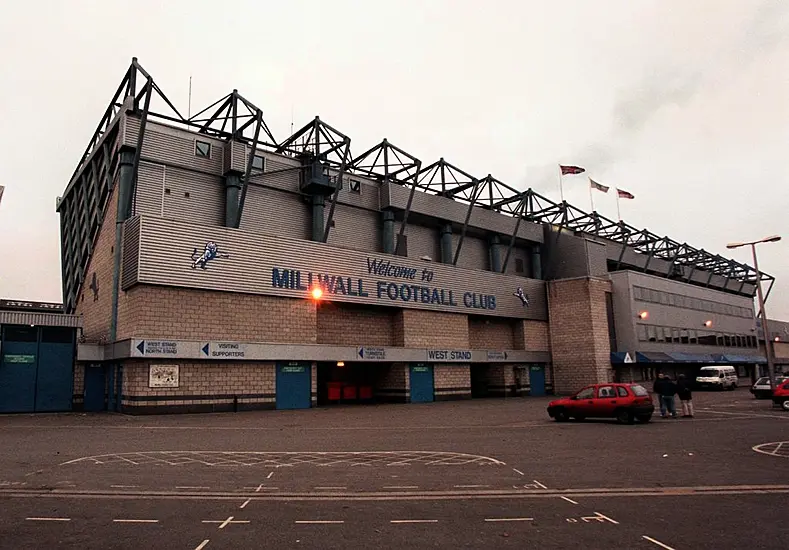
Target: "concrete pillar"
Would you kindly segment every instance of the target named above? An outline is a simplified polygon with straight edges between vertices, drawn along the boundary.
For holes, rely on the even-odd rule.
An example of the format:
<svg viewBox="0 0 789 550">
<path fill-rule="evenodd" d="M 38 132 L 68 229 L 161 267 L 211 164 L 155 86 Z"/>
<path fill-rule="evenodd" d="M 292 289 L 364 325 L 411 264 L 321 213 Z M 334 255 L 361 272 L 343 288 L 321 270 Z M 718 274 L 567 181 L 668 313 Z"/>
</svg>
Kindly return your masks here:
<svg viewBox="0 0 789 550">
<path fill-rule="evenodd" d="M 324 217 L 325 196 L 317 194 L 315 195 L 311 195 L 310 198 L 312 209 L 312 229 L 311 233 L 313 242 L 314 241 L 322 242 L 325 230 Z"/>
<path fill-rule="evenodd" d="M 395 234 L 394 225 L 395 227 L 395 216 L 393 211 L 389 210 L 384 210 L 382 213 L 383 220 L 382 243 L 383 252 L 387 254 L 394 254 L 395 250 L 394 244 Z"/>
<path fill-rule="evenodd" d="M 241 174 L 234 172 L 230 172 L 224 177 L 225 189 L 225 227 L 238 227 L 240 214 L 239 207 L 241 184 Z"/>
<path fill-rule="evenodd" d="M 498 235 L 492 235 L 489 239 L 490 268 L 494 272 L 500 273 L 502 269 L 502 258 L 500 238 Z"/>
<path fill-rule="evenodd" d="M 133 191 L 132 187 L 134 174 L 134 166 L 135 148 L 123 146 L 119 155 L 119 170 L 117 190 L 115 241 L 113 259 L 113 268 L 111 298 L 111 314 L 109 334 L 110 344 L 117 339 L 117 328 L 120 274 L 122 259 L 123 227 L 124 222 L 130 217 L 131 213 L 133 197 Z"/>
<path fill-rule="evenodd" d="M 536 244 L 531 247 L 531 261 L 532 271 L 531 276 L 535 279 L 543 279 L 542 262 L 542 258 L 541 245 Z"/>
<path fill-rule="evenodd" d="M 441 263 L 448 264 L 453 264 L 453 258 L 452 225 L 448 223 L 441 227 L 440 245 L 441 257 Z"/>
</svg>

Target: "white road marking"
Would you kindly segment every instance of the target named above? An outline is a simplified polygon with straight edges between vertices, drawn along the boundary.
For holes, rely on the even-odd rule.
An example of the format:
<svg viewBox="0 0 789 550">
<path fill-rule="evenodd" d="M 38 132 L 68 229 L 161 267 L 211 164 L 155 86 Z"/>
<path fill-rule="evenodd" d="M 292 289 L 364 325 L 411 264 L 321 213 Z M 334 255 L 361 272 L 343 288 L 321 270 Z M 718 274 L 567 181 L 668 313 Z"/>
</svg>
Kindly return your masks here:
<svg viewBox="0 0 789 550">
<path fill-rule="evenodd" d="M 259 491 L 263 488 L 263 484 L 258 484 L 260 485 L 256 488 L 255 492 L 261 492 Z"/>
<path fill-rule="evenodd" d="M 517 469 L 513 468 L 514 471 L 520 475 L 522 476 L 526 475 L 524 473 Z"/>
<path fill-rule="evenodd" d="M 210 539 L 206 539 L 196 547 L 195 550 L 201 550 L 206 547 L 207 544 L 209 543 Z"/>
<path fill-rule="evenodd" d="M 240 506 L 240 509 L 244 509 L 251 500 L 251 499 L 252 498 L 248 499 Z"/>
<path fill-rule="evenodd" d="M 667 550 L 674 550 L 673 548 L 666 545 L 648 536 L 644 535 L 643 534 L 642 538 L 659 546 Z"/>
<path fill-rule="evenodd" d="M 719 414 L 733 416 L 743 417 L 764 418 L 789 419 L 789 416 L 784 416 L 768 414 L 748 413 L 738 413 L 722 411 L 718 411 L 713 409 L 707 408 L 699 408 L 699 410 L 715 414 Z"/>
<path fill-rule="evenodd" d="M 267 477 L 267 479 L 269 479 L 273 476 L 274 472 L 273 471 L 269 473 Z"/>
<path fill-rule="evenodd" d="M 539 486 L 544 489 L 549 489 L 545 485 L 536 480 L 533 480 L 535 484 Z"/>
<path fill-rule="evenodd" d="M 315 489 L 320 490 L 338 490 L 347 489 L 347 487 L 343 486 L 316 486 Z"/>
<path fill-rule="evenodd" d="M 490 487 L 490 485 L 489 485 L 470 484 L 472 485 L 455 485 L 452 487 L 457 488 L 475 488 Z"/>
<path fill-rule="evenodd" d="M 44 517 L 27 517 L 26 520 L 29 521 L 56 521 L 67 522 L 72 520 L 70 518 L 66 518 Z"/>
<path fill-rule="evenodd" d="M 384 486 L 383 489 L 417 489 L 420 487 L 418 486 Z"/>
<path fill-rule="evenodd" d="M 158 523 L 159 521 L 160 520 L 154 519 L 113 519 L 114 524 L 115 523 Z"/>
<path fill-rule="evenodd" d="M 559 497 L 573 504 L 577 504 L 579 503 L 565 496 L 564 496 Z"/>
<path fill-rule="evenodd" d="M 114 488 L 136 488 L 140 486 L 136 485 L 112 485 L 109 487 Z"/>
<path fill-rule="evenodd" d="M 204 486 L 176 486 L 176 489 L 210 489 L 210 487 Z"/>
<path fill-rule="evenodd" d="M 342 524 L 345 522 L 342 520 L 297 520 L 293 523 L 300 524 Z"/>
<path fill-rule="evenodd" d="M 39 470 L 25 474 L 26 477 L 38 474 L 43 473 L 43 470 Z"/>
<path fill-rule="evenodd" d="M 216 523 L 220 524 L 218 529 L 222 529 L 230 524 L 247 524 L 251 522 L 248 520 L 233 520 L 234 516 L 230 516 L 225 520 L 202 520 L 202 523 Z"/>
<path fill-rule="evenodd" d="M 485 518 L 484 521 L 487 522 L 511 522 L 528 521 L 532 521 L 535 519 L 533 518 Z"/>
<path fill-rule="evenodd" d="M 438 520 L 425 520 L 411 519 L 408 519 L 404 520 L 390 520 L 390 523 L 395 524 L 401 524 L 422 523 L 438 523 Z"/>
</svg>

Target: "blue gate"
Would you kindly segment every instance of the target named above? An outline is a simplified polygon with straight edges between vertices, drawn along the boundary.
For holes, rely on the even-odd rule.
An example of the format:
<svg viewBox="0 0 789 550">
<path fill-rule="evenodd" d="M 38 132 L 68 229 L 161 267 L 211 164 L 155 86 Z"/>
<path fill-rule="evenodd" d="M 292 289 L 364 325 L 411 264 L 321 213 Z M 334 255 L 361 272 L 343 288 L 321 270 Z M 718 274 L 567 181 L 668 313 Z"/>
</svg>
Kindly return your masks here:
<svg viewBox="0 0 789 550">
<path fill-rule="evenodd" d="M 531 365 L 529 371 L 530 393 L 531 396 L 542 396 L 546 395 L 545 384 L 545 373 L 544 366 L 540 365 Z"/>
<path fill-rule="evenodd" d="M 433 366 L 419 363 L 410 365 L 410 387 L 411 403 L 417 403 L 432 402 L 434 399 L 434 383 Z"/>
<path fill-rule="evenodd" d="M 106 387 L 104 366 L 100 365 L 86 365 L 84 373 L 84 410 L 90 412 L 96 412 L 105 410 L 105 387 Z"/>
<path fill-rule="evenodd" d="M 71 409 L 72 403 L 73 383 L 74 333 L 73 329 L 54 327 L 42 327 L 39 348 L 36 391 L 36 399 L 35 410 L 46 412 L 66 411 Z"/>
<path fill-rule="evenodd" d="M 303 409 L 311 407 L 311 367 L 309 363 L 291 362 L 286 363 L 278 363 L 276 369 L 276 409 Z"/>
</svg>

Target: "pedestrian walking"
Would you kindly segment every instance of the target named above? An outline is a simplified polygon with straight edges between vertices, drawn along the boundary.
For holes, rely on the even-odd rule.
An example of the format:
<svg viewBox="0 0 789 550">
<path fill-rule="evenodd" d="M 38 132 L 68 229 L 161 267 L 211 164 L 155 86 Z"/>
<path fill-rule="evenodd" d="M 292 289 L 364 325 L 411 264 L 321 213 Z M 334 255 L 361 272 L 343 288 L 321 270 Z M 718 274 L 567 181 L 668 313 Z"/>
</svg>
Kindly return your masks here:
<svg viewBox="0 0 789 550">
<path fill-rule="evenodd" d="M 684 374 L 680 374 L 677 383 L 677 394 L 681 402 L 682 410 L 682 416 L 685 418 L 694 418 L 694 410 L 692 398 L 692 392 L 690 383 L 686 378 Z"/>
<path fill-rule="evenodd" d="M 677 385 L 668 377 L 665 374 L 661 373 L 655 382 L 653 388 L 654 393 L 658 396 L 661 414 L 661 418 L 666 418 L 669 413 L 673 418 L 677 418 L 674 397 L 677 391 Z"/>
</svg>

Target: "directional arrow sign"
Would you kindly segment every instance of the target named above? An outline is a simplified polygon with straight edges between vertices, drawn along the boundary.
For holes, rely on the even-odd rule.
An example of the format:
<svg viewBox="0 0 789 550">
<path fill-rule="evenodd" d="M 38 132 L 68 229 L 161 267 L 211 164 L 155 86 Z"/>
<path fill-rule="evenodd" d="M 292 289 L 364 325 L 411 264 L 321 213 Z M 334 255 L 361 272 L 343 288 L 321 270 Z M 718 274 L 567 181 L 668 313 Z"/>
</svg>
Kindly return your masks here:
<svg viewBox="0 0 789 550">
<path fill-rule="evenodd" d="M 144 355 L 145 345 L 145 341 L 143 340 L 138 344 L 137 349 L 140 353 L 140 354 Z"/>
<path fill-rule="evenodd" d="M 201 350 L 202 352 L 205 356 L 209 356 L 209 343 L 206 343 L 205 345 L 201 347 Z"/>
<path fill-rule="evenodd" d="M 364 349 L 365 348 L 361 347 L 359 348 L 358 349 L 358 354 L 360 358 L 364 358 Z"/>
</svg>

